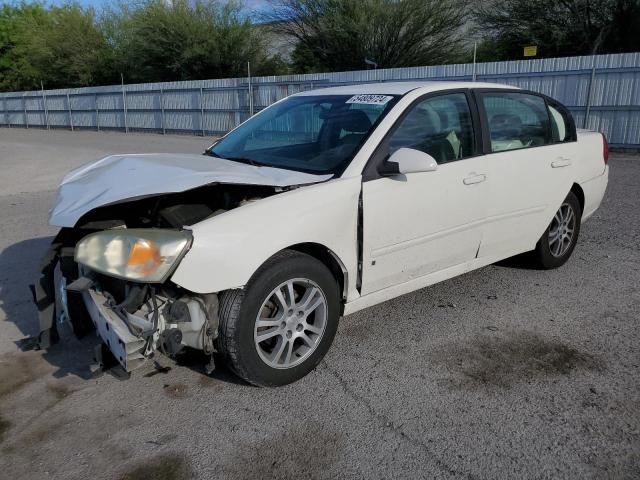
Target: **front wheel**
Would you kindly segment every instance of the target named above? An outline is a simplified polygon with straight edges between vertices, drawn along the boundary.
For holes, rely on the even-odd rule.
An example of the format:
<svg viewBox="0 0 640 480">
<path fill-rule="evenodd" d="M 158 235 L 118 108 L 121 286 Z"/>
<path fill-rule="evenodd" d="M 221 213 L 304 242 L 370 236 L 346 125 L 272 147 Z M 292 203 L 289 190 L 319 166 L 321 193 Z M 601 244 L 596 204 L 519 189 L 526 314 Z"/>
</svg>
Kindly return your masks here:
<svg viewBox="0 0 640 480">
<path fill-rule="evenodd" d="M 250 383 L 259 386 L 276 386 L 291 383 L 303 377 L 316 367 L 328 350 L 334 338 L 338 324 L 340 295 L 337 281 L 327 267 L 315 258 L 300 252 L 286 250 L 269 259 L 253 276 L 244 289 L 224 291 L 220 296 L 220 331 L 218 347 L 225 357 L 228 364 L 235 373 Z"/>
<path fill-rule="evenodd" d="M 582 214 L 580 204 L 574 193 L 570 192 L 562 204 L 549 225 L 536 245 L 535 254 L 537 262 L 542 268 L 549 269 L 556 268 L 564 264 L 570 257 L 576 245 L 580 231 Z"/>
</svg>

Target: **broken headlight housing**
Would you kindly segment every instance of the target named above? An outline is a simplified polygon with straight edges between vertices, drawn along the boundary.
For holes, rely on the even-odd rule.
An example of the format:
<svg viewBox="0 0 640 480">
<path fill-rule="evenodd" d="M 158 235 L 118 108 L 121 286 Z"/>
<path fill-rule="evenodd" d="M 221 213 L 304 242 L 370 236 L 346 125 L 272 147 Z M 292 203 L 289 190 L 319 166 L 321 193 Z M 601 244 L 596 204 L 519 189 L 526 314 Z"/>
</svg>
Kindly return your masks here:
<svg viewBox="0 0 640 480">
<path fill-rule="evenodd" d="M 190 232 L 185 230 L 180 231 L 157 229 L 120 229 L 103 231 L 86 236 L 76 245 L 75 256 L 75 261 L 86 266 L 95 271 L 108 275 L 128 280 L 149 283 L 162 283 L 169 277 L 190 246 L 192 238 Z"/>
</svg>

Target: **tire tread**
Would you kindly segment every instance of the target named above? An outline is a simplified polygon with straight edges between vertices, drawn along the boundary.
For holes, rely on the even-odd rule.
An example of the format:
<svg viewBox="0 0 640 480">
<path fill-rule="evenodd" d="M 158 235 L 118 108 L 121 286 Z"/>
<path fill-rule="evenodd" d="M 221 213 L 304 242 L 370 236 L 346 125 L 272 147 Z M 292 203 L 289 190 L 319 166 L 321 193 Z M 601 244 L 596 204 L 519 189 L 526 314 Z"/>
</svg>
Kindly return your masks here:
<svg viewBox="0 0 640 480">
<path fill-rule="evenodd" d="M 222 292 L 219 299 L 219 316 L 220 322 L 219 329 L 218 346 L 225 359 L 227 364 L 234 373 L 246 381 L 249 381 L 240 361 L 239 362 L 237 343 L 235 340 L 242 301 L 244 297 L 244 289 L 234 289 Z"/>
</svg>

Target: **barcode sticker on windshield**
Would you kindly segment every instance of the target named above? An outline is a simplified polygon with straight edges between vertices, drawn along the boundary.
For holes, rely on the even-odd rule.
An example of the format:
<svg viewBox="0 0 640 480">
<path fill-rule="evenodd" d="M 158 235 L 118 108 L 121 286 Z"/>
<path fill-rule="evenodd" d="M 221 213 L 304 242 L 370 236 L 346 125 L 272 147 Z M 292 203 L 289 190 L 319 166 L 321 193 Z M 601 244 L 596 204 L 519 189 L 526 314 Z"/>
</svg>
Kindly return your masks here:
<svg viewBox="0 0 640 480">
<path fill-rule="evenodd" d="M 379 105 L 383 105 L 389 102 L 394 97 L 384 95 L 364 94 L 360 94 L 352 97 L 344 103 L 351 104 L 364 104 Z"/>
</svg>

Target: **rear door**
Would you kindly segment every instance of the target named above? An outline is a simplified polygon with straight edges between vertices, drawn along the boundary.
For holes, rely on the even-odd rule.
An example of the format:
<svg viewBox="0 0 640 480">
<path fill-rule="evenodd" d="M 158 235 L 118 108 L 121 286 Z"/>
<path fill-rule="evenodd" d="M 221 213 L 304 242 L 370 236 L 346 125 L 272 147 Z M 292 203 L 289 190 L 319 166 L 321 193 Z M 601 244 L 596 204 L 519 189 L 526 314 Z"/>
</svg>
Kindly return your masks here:
<svg viewBox="0 0 640 480">
<path fill-rule="evenodd" d="M 559 132 L 558 118 L 553 118 L 544 97 L 515 90 L 477 91 L 479 111 L 483 121 L 484 145 L 490 182 L 487 207 L 487 218 L 479 257 L 502 257 L 532 249 L 568 193 L 572 185 L 573 150 L 566 140 L 569 130 L 566 125 L 563 132 Z"/>
<path fill-rule="evenodd" d="M 399 148 L 413 148 L 429 154 L 438 162 L 436 171 L 386 177 L 366 175 L 363 185 L 363 248 L 361 293 L 365 295 L 380 290 L 458 265 L 474 259 L 480 244 L 487 197 L 486 159 L 478 152 L 480 139 L 475 108 L 467 92 L 455 92 L 423 97 L 410 106 L 380 145 L 372 160 L 372 165 L 383 161 Z"/>
</svg>

